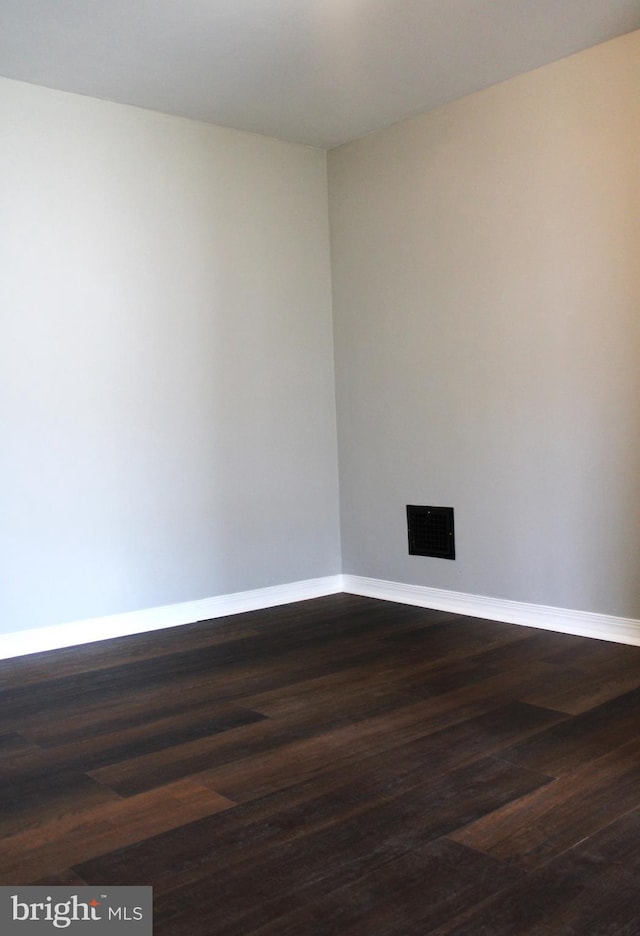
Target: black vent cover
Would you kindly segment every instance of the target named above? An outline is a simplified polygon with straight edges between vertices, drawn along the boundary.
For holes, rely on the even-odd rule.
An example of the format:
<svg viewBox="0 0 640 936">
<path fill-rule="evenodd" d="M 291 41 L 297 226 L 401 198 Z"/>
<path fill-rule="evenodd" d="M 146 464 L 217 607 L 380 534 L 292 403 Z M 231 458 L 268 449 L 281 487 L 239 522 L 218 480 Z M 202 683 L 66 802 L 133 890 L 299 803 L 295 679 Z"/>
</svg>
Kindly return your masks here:
<svg viewBox="0 0 640 936">
<path fill-rule="evenodd" d="M 453 508 L 447 507 L 425 506 L 417 506 L 407 505 L 407 515 L 409 550 L 409 554 L 416 555 L 450 559 L 455 559 L 454 521 Z"/>
</svg>

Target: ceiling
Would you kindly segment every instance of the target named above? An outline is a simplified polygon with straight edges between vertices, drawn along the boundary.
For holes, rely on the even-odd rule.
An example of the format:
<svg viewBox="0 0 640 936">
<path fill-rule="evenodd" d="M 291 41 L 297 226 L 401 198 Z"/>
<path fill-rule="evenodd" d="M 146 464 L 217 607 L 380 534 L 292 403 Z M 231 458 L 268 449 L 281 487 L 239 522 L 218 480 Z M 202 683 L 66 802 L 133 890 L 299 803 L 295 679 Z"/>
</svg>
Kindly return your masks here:
<svg viewBox="0 0 640 936">
<path fill-rule="evenodd" d="M 640 0 L 52 0 L 0 0 L 0 75 L 42 85 L 328 148 L 640 27 Z"/>
</svg>

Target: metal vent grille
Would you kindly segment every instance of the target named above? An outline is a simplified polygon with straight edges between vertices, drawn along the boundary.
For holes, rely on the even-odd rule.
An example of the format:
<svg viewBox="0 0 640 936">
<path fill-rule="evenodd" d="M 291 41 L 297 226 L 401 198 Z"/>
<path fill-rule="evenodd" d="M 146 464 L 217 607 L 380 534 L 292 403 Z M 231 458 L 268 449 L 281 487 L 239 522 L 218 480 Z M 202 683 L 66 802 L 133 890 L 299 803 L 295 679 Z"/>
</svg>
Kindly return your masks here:
<svg viewBox="0 0 640 936">
<path fill-rule="evenodd" d="M 454 517 L 453 508 L 447 507 L 421 506 L 407 505 L 407 515 L 409 554 L 416 555 L 450 559 L 455 559 Z"/>
</svg>

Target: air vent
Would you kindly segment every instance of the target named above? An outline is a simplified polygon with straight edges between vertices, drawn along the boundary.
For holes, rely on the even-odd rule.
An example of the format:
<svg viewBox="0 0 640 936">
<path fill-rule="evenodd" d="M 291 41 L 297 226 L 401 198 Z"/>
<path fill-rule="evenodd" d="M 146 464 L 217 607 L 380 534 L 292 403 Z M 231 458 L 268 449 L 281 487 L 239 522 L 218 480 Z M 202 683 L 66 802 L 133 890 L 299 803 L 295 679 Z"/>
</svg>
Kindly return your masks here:
<svg viewBox="0 0 640 936">
<path fill-rule="evenodd" d="M 409 554 L 455 560 L 454 519 L 453 508 L 447 507 L 425 506 L 417 506 L 407 505 L 407 515 Z"/>
</svg>

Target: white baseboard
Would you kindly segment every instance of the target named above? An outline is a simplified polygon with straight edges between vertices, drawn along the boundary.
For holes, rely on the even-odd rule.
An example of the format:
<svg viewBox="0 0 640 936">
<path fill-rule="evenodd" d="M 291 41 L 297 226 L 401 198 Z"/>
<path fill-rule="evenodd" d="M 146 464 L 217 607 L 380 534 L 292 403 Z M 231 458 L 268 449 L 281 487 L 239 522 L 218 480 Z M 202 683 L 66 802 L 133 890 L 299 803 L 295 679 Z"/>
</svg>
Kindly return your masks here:
<svg viewBox="0 0 640 936">
<path fill-rule="evenodd" d="M 0 660 L 136 634 L 257 610 L 342 592 L 438 610 L 632 645 L 640 645 L 640 620 L 544 606 L 351 575 L 330 576 L 137 611 L 0 635 Z"/>
<path fill-rule="evenodd" d="M 640 621 L 632 619 L 545 606 L 387 581 L 344 574 L 343 578 L 343 590 L 347 593 L 504 622 L 632 645 L 640 645 Z"/>
<path fill-rule="evenodd" d="M 250 611 L 257 610 L 342 592 L 342 575 L 325 577 L 153 608 L 0 635 L 0 659 L 4 659 L 142 633 Z"/>
</svg>

